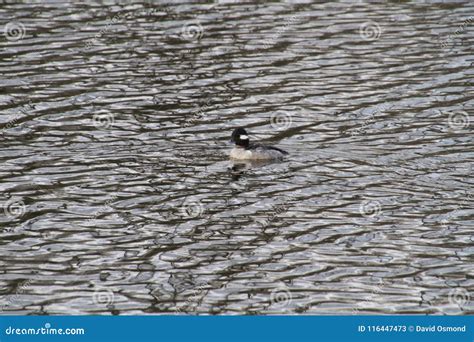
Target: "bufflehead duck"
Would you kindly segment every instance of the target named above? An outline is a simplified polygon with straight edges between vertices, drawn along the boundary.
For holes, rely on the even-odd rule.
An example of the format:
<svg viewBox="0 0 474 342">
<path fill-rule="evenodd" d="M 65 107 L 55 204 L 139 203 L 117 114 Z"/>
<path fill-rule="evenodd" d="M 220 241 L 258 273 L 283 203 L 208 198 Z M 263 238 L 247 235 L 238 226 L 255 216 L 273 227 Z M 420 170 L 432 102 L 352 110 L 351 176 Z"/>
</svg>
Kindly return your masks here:
<svg viewBox="0 0 474 342">
<path fill-rule="evenodd" d="M 230 154 L 230 158 L 234 159 L 247 160 L 276 160 L 281 159 L 289 153 L 277 147 L 259 144 L 250 144 L 249 137 L 246 132 L 244 128 L 238 128 L 233 131 L 231 138 L 231 141 L 235 143 L 236 145 L 232 150 Z"/>
</svg>

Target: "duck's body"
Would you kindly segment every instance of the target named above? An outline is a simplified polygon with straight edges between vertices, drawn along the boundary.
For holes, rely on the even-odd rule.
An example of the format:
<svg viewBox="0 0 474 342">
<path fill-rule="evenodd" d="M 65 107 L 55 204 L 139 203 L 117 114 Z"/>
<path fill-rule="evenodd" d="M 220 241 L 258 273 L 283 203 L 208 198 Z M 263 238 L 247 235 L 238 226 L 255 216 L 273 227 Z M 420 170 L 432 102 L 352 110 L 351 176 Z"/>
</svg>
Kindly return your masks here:
<svg viewBox="0 0 474 342">
<path fill-rule="evenodd" d="M 234 159 L 245 160 L 277 160 L 281 159 L 289 153 L 277 147 L 267 145 L 259 144 L 250 144 L 248 135 L 244 128 L 237 128 L 232 135 L 232 140 L 236 145 L 230 153 L 230 158 Z"/>
<path fill-rule="evenodd" d="M 259 144 L 253 144 L 247 147 L 243 147 L 237 146 L 232 149 L 229 156 L 233 159 L 256 160 L 269 160 L 280 159 L 284 156 L 288 154 L 287 152 L 278 148 L 271 146 L 267 146 Z"/>
</svg>

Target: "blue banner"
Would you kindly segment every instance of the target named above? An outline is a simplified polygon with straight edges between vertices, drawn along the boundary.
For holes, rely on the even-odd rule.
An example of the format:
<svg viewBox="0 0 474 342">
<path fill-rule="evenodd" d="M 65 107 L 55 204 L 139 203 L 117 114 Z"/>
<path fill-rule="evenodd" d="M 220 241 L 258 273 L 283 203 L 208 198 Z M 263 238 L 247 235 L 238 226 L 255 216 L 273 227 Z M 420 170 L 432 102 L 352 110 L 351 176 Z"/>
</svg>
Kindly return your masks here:
<svg viewBox="0 0 474 342">
<path fill-rule="evenodd" d="M 0 342 L 17 341 L 101 341 L 131 341 L 135 342 L 150 341 L 216 342 L 287 341 L 296 342 L 313 341 L 430 341 L 457 341 L 474 342 L 474 316 L 0 316 Z"/>
</svg>

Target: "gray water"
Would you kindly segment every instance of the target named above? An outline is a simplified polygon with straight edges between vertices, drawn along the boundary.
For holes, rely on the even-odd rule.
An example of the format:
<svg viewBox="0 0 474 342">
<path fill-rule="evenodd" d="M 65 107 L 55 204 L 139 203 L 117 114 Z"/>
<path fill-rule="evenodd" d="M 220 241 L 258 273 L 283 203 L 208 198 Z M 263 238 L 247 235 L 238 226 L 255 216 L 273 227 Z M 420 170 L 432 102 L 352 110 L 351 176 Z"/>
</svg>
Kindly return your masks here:
<svg viewBox="0 0 474 342">
<path fill-rule="evenodd" d="M 474 4 L 458 1 L 447 4 L 418 2 L 311 4 L 151 4 L 115 5 L 4 4 L 0 6 L 0 133 L 0 310 L 6 314 L 474 314 L 474 253 L 473 120 Z M 239 125 L 247 128 L 252 139 L 275 144 L 291 153 L 285 161 L 264 165 L 233 165 L 228 158 L 230 132 Z"/>
</svg>

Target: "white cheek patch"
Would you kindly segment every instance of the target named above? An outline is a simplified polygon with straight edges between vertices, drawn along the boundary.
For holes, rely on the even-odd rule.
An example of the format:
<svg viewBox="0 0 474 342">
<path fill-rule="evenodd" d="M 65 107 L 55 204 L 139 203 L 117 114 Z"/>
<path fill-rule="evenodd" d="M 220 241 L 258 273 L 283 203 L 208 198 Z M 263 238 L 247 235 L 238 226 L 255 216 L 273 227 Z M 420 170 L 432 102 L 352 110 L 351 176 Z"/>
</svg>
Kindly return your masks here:
<svg viewBox="0 0 474 342">
<path fill-rule="evenodd" d="M 250 138 L 246 135 L 241 135 L 238 137 L 242 140 L 247 140 Z"/>
</svg>

